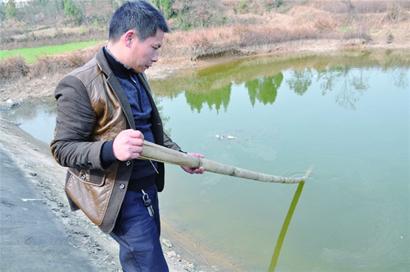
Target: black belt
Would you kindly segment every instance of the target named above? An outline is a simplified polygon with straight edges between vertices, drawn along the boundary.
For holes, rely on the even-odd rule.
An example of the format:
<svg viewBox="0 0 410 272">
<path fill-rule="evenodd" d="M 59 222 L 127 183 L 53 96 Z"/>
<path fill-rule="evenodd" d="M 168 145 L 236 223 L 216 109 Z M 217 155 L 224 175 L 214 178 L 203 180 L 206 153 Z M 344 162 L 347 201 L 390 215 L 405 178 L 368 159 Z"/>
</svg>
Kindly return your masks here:
<svg viewBox="0 0 410 272">
<path fill-rule="evenodd" d="M 140 191 L 141 189 L 145 189 L 152 186 L 156 184 L 156 175 L 152 175 L 148 176 L 136 179 L 131 179 L 129 182 L 128 186 L 128 190 L 135 191 Z"/>
</svg>

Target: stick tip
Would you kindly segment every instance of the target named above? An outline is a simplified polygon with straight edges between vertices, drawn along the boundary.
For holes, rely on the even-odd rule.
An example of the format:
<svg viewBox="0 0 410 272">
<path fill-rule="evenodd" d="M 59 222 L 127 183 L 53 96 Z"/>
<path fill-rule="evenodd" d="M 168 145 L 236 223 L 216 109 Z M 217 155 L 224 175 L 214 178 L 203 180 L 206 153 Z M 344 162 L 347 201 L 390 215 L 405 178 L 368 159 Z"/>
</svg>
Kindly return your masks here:
<svg viewBox="0 0 410 272">
<path fill-rule="evenodd" d="M 311 175 L 313 171 L 313 167 L 311 166 L 306 172 L 303 178 L 303 181 L 306 181 Z"/>
</svg>

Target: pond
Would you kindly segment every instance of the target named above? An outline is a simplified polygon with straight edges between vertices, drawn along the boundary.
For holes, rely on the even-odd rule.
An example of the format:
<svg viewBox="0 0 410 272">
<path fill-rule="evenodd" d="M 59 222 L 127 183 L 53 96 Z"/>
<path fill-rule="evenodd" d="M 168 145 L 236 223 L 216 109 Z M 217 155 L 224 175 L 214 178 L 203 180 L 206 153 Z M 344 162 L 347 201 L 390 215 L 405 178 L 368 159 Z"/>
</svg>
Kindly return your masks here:
<svg viewBox="0 0 410 272">
<path fill-rule="evenodd" d="M 163 80 L 153 81 L 152 86 L 168 133 L 184 150 L 203 153 L 207 158 L 249 169 L 277 175 L 292 176 L 302 175 L 308 168 L 313 168 L 313 175 L 303 186 L 274 184 L 267 184 L 208 173 L 200 176 L 191 176 L 174 166 L 168 166 L 166 187 L 161 196 L 162 216 L 171 224 L 191 237 L 199 248 L 203 248 L 229 263 L 225 270 L 259 271 L 406 271 L 410 265 L 410 214 L 409 210 L 410 176 L 410 62 L 408 57 L 390 52 L 373 55 L 366 52 L 334 56 L 295 57 L 291 59 L 273 58 L 253 58 L 223 64 Z M 20 107 L 10 117 L 21 123 L 21 127 L 47 143 L 52 137 L 55 114 L 53 105 L 47 103 Z"/>
</svg>

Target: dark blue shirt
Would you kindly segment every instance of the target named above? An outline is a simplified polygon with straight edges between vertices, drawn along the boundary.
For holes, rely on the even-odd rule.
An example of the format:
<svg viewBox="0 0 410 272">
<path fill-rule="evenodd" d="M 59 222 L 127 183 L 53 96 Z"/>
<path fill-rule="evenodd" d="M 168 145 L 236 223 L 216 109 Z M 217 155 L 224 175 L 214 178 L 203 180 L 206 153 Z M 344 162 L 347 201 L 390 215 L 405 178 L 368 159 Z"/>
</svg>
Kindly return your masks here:
<svg viewBox="0 0 410 272">
<path fill-rule="evenodd" d="M 134 119 L 136 129 L 142 132 L 146 141 L 154 142 L 154 136 L 152 130 L 151 113 L 152 115 L 152 106 L 147 91 L 139 78 L 138 74 L 131 69 L 129 69 L 119 62 L 104 48 L 104 53 L 108 62 L 114 74 L 118 80 L 128 99 Z M 132 174 L 130 180 L 132 182 L 137 182 L 142 179 L 154 180 L 151 176 L 155 176 L 157 167 L 156 162 L 144 160 L 134 160 L 134 165 Z M 113 141 L 104 143 L 101 155 L 102 165 L 107 167 L 116 160 L 112 148 Z"/>
</svg>

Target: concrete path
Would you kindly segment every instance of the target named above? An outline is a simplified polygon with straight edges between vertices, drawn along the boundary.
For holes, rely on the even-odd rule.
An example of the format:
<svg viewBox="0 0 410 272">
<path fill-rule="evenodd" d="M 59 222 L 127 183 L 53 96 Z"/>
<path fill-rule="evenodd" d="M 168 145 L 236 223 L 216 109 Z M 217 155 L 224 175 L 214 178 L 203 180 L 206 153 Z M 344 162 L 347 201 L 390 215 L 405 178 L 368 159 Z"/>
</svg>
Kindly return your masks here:
<svg viewBox="0 0 410 272">
<path fill-rule="evenodd" d="M 0 149 L 0 271 L 29 271 L 36 272 L 51 271 L 55 272 L 62 271 L 97 271 L 82 251 L 71 246 L 62 224 L 50 211 L 40 193 L 36 191 L 34 184 L 27 178 L 23 174 L 9 157 Z"/>
</svg>

